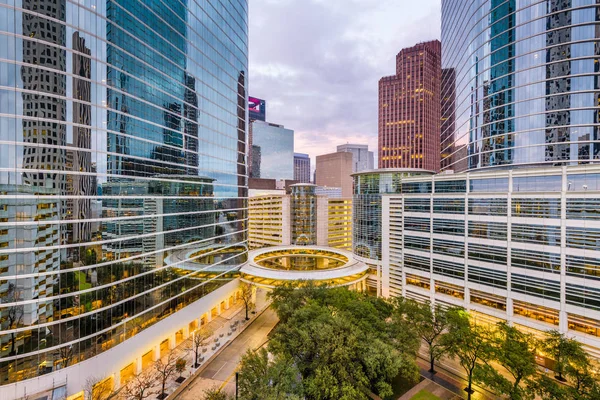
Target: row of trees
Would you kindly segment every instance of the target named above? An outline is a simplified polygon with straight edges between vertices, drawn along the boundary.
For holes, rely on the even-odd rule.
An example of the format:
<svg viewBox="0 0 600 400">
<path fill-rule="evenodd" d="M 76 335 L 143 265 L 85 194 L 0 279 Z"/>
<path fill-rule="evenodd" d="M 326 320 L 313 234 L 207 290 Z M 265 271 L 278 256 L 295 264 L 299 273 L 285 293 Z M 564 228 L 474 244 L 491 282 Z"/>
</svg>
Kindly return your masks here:
<svg viewBox="0 0 600 400">
<path fill-rule="evenodd" d="M 535 337 L 503 322 L 496 325 L 476 324 L 466 311 L 461 308 L 444 308 L 438 305 L 434 308 L 428 303 L 419 303 L 409 299 L 397 298 L 394 302 L 395 318 L 405 321 L 405 326 L 422 340 L 428 352 L 431 372 L 435 373 L 435 363 L 445 356 L 455 359 L 464 370 L 468 381 L 467 394 L 471 397 L 473 383 L 477 383 L 486 387 L 500 397 L 515 400 L 535 399 L 536 395 L 546 400 L 557 400 L 568 399 L 585 400 L 600 399 L 600 384 L 593 368 L 592 361 L 579 342 L 555 330 L 549 331 L 544 338 L 539 340 Z M 536 354 L 542 354 L 554 361 L 555 380 L 539 370 L 536 360 Z"/>
<path fill-rule="evenodd" d="M 485 386 L 500 397 L 513 400 L 530 400 L 537 396 L 545 400 L 600 400 L 600 387 L 590 359 L 579 343 L 556 331 L 550 331 L 542 341 L 503 322 L 493 326 L 474 323 L 469 314 L 462 308 L 448 309 L 399 298 L 390 302 L 341 288 L 329 289 L 303 283 L 296 287 L 290 285 L 274 289 L 271 295 L 272 305 L 281 320 L 266 347 L 243 356 L 239 371 L 239 398 L 244 400 L 307 399 L 367 399 L 373 393 L 388 399 L 393 393 L 392 383 L 396 379 L 417 383 L 419 375 L 416 359 L 420 347 L 428 352 L 431 372 L 435 372 L 435 364 L 443 358 L 454 359 L 464 369 L 468 384 L 466 390 L 470 399 L 474 384 Z M 543 372 L 536 363 L 536 354 L 543 354 L 554 361 L 555 378 Z M 214 390 L 205 394 L 207 399 L 228 399 L 224 393 Z"/>
</svg>

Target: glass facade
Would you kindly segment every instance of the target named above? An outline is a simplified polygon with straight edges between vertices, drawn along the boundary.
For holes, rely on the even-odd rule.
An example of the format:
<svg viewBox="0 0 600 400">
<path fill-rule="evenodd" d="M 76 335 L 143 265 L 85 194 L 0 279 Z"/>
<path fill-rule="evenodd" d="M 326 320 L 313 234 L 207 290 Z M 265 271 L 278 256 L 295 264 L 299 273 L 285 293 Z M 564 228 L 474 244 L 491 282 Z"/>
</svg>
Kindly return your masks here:
<svg viewBox="0 0 600 400">
<path fill-rule="evenodd" d="M 600 102 L 600 32 L 597 28 L 600 18 L 600 3 L 596 0 L 553 0 L 532 2 L 513 0 L 442 0 L 442 92 L 442 97 L 445 108 L 442 138 L 442 169 L 462 170 L 491 167 L 534 165 L 558 166 L 587 163 L 600 159 Z"/>
<path fill-rule="evenodd" d="M 252 174 L 253 178 L 294 180 L 294 171 L 294 131 L 279 125 L 261 121 L 252 121 L 252 143 L 253 147 Z M 259 165 L 258 170 L 255 169 L 254 165 Z"/>
<path fill-rule="evenodd" d="M 0 0 L 0 385 L 34 377 L 84 361 L 123 342 L 231 280 L 238 265 L 246 260 L 247 180 L 246 166 L 247 106 L 247 0 L 234 0 L 226 2 L 137 0 Z M 220 274 L 202 274 L 166 261 L 171 253 L 196 249 L 209 261 L 212 250 L 222 253 L 229 247 L 228 257 L 218 257 Z"/>
<path fill-rule="evenodd" d="M 381 194 L 399 193 L 403 191 L 402 178 L 418 175 L 429 175 L 434 173 L 425 170 L 413 169 L 379 169 L 353 174 L 354 181 L 353 192 L 353 251 L 355 255 L 375 261 L 381 261 L 381 241 L 382 203 Z"/>
</svg>

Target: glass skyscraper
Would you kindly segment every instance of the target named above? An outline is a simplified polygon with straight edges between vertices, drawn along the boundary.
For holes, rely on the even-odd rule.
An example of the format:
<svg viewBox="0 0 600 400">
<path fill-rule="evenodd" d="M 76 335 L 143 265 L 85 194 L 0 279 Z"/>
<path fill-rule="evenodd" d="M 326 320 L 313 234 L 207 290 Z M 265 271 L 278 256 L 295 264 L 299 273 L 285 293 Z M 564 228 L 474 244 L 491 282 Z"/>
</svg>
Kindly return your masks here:
<svg viewBox="0 0 600 400">
<path fill-rule="evenodd" d="M 0 383 L 0 399 L 24 394 L 14 383 L 59 371 L 109 351 L 233 280 L 232 272 L 246 259 L 247 179 L 246 165 L 248 40 L 247 1 L 133 0 L 1 0 L 0 5 L 0 242 Z M 188 260 L 206 266 L 202 259 L 182 260 L 172 254 L 190 254 L 197 249 L 204 255 L 216 250 L 227 257 L 205 257 L 229 268 L 214 268 L 221 273 L 207 274 L 185 266 Z"/>
<path fill-rule="evenodd" d="M 554 166 L 590 163 L 600 159 L 600 131 L 598 106 L 600 99 L 599 69 L 600 47 L 600 12 L 598 0 L 551 0 L 540 2 L 525 2 L 514 0 L 442 0 L 442 69 L 454 72 L 443 74 L 442 98 L 453 97 L 453 124 L 443 124 L 442 141 L 442 168 L 460 171 L 491 167 L 516 166 Z"/>
</svg>

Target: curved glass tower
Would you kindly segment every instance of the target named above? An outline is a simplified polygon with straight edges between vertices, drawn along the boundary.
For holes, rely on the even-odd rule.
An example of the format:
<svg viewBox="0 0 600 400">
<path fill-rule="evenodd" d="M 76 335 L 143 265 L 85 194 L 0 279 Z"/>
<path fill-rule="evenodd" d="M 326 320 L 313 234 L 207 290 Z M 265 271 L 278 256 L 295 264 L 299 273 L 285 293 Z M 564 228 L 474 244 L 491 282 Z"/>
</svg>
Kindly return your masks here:
<svg viewBox="0 0 600 400">
<path fill-rule="evenodd" d="M 589 163 L 600 161 L 600 80 L 599 76 L 600 68 L 600 12 L 598 0 L 555 0 L 522 2 L 517 0 L 442 0 L 442 66 L 443 70 L 442 95 L 445 118 L 442 124 L 442 168 L 458 171 L 507 166 L 553 166 Z"/>
<path fill-rule="evenodd" d="M 216 2 L 137 0 L 15 0 L 0 5 L 0 386 L 59 371 L 111 350 L 233 280 L 230 271 L 246 260 L 247 176 L 246 172 L 247 0 Z M 229 256 L 213 258 L 221 274 L 202 274 L 184 267 L 185 260 L 170 256 L 174 253 L 189 254 L 189 249 L 199 249 L 208 258 L 213 250 Z"/>
</svg>

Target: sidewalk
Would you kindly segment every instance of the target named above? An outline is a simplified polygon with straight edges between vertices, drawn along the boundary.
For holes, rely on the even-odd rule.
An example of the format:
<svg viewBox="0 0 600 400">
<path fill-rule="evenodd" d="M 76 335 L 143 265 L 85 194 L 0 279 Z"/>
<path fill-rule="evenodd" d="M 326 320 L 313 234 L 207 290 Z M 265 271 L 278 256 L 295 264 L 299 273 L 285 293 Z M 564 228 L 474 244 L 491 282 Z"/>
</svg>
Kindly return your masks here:
<svg viewBox="0 0 600 400">
<path fill-rule="evenodd" d="M 467 394 L 464 389 L 468 384 L 461 366 L 454 360 L 446 358 L 443 359 L 443 364 L 435 363 L 436 374 L 429 373 L 429 363 L 427 355 L 420 351 L 417 358 L 417 363 L 420 369 L 420 373 L 424 378 L 433 382 L 457 395 L 461 398 L 467 398 Z M 474 400 L 496 400 L 497 396 L 485 389 L 473 383 L 472 387 L 474 391 L 471 398 Z"/>
<path fill-rule="evenodd" d="M 186 360 L 186 367 L 181 376 L 187 379 L 194 375 L 197 370 L 204 367 L 204 364 L 209 361 L 214 354 L 220 351 L 243 332 L 244 332 L 245 324 L 250 323 L 245 320 L 245 310 L 244 303 L 240 300 L 235 304 L 210 321 L 205 327 L 213 331 L 213 335 L 209 338 L 209 343 L 206 347 L 206 351 L 201 353 L 199 357 L 205 359 L 200 364 L 199 369 L 193 368 L 195 355 L 193 350 L 192 335 L 171 351 L 175 353 L 176 358 L 182 358 Z M 266 309 L 269 305 L 265 290 L 258 289 L 256 296 L 256 306 L 254 309 L 254 314 L 249 313 L 249 318 L 259 314 Z M 165 392 L 169 394 L 173 393 L 182 383 L 176 381 L 180 376 L 176 373 L 171 377 L 167 383 Z M 150 396 L 149 399 L 155 399 L 160 394 L 161 384 L 160 380 L 156 379 L 156 383 L 151 390 L 155 395 Z M 152 365 L 142 372 L 143 375 L 156 373 L 155 368 Z M 127 400 L 122 387 L 116 398 Z M 234 325 L 236 325 L 234 329 L 230 329 Z"/>
<path fill-rule="evenodd" d="M 235 374 L 242 356 L 250 349 L 255 349 L 261 347 L 268 339 L 268 335 L 279 321 L 275 311 L 271 309 L 267 309 L 256 318 L 242 333 L 229 343 L 227 343 L 225 348 L 214 358 L 207 363 L 204 370 L 192 378 L 192 380 L 186 388 L 173 399 L 180 400 L 195 400 L 204 398 L 204 390 L 216 387 L 220 388 L 225 392 L 231 395 L 235 395 Z"/>
</svg>

